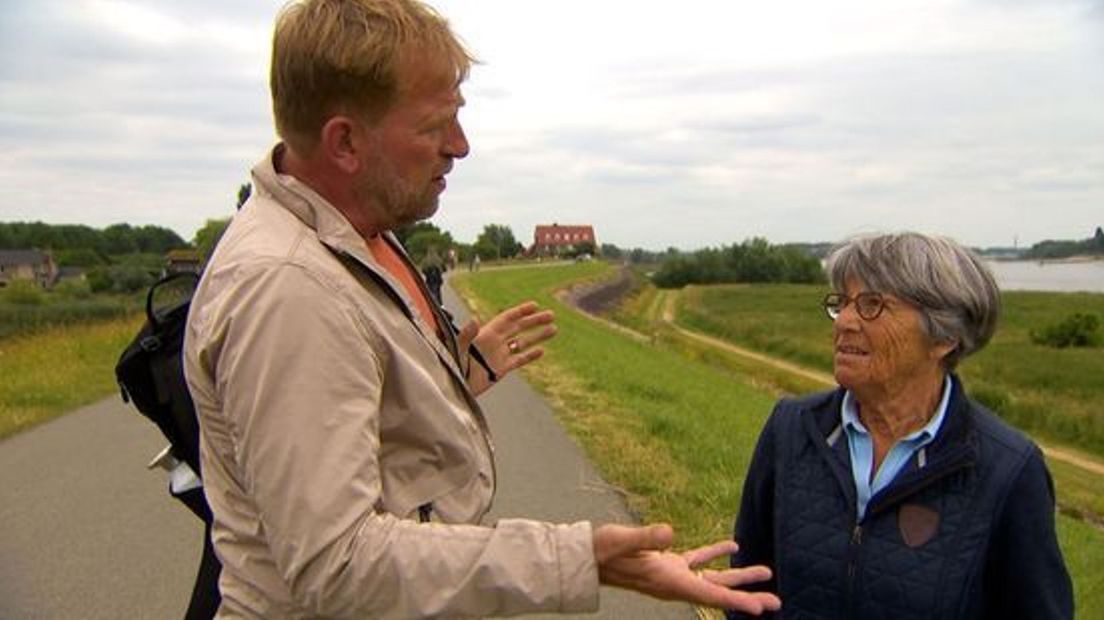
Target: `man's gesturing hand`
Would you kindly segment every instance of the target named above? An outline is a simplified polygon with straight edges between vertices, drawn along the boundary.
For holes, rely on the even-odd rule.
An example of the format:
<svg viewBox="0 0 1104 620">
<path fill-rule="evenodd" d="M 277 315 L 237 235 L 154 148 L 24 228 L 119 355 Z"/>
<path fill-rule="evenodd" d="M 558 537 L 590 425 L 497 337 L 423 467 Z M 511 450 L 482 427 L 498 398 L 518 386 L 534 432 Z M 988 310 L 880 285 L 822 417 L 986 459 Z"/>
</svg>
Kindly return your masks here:
<svg viewBox="0 0 1104 620">
<path fill-rule="evenodd" d="M 540 358 L 544 351 L 540 344 L 553 337 L 557 332 L 552 311 L 543 309 L 534 302 L 528 301 L 503 311 L 482 326 L 475 318 L 464 326 L 457 337 L 462 351 L 466 351 L 470 343 L 475 346 L 498 376 L 502 377 L 515 369 L 526 365 Z M 479 395 L 491 385 L 482 368 L 474 367 L 469 378 L 469 386 L 474 394 Z"/>
<path fill-rule="evenodd" d="M 773 593 L 749 592 L 729 589 L 739 585 L 764 581 L 770 578 L 770 570 L 764 566 L 722 570 L 707 570 L 695 572 L 695 568 L 737 550 L 737 544 L 727 540 L 679 554 L 668 550 L 673 541 L 673 530 L 667 525 L 636 527 L 605 525 L 594 529 L 593 542 L 600 580 L 604 584 L 630 589 L 664 600 L 680 600 L 712 607 L 737 610 L 752 614 L 779 609 L 782 603 Z"/>
</svg>

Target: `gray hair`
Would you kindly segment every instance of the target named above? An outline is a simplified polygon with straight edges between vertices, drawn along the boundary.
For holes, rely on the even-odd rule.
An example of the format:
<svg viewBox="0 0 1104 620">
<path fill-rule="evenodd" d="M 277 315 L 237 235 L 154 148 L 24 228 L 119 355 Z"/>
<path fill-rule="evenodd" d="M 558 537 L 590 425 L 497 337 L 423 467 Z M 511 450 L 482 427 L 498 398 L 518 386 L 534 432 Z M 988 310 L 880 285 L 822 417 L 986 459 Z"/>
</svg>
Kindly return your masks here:
<svg viewBox="0 0 1104 620">
<path fill-rule="evenodd" d="M 827 260 L 826 270 L 832 287 L 838 291 L 844 291 L 846 280 L 854 278 L 873 291 L 891 294 L 918 307 L 922 316 L 921 325 L 928 337 L 938 343 L 953 343 L 956 347 L 941 360 L 946 370 L 953 370 L 961 359 L 983 348 L 994 334 L 1000 310 L 1000 293 L 993 275 L 976 254 L 950 239 L 911 232 L 855 237 L 834 248 Z"/>
</svg>

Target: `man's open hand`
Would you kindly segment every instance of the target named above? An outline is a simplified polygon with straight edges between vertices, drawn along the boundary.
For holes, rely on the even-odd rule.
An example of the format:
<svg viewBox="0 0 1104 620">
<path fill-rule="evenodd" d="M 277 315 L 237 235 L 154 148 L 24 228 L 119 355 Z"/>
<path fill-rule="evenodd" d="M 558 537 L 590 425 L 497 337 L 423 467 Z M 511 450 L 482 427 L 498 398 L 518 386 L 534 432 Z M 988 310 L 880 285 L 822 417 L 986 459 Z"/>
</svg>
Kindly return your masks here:
<svg viewBox="0 0 1104 620">
<path fill-rule="evenodd" d="M 734 590 L 730 587 L 768 580 L 772 574 L 764 565 L 735 569 L 694 571 L 697 567 L 736 551 L 737 545 L 732 541 L 725 541 L 681 553 L 669 551 L 673 538 L 673 530 L 667 525 L 632 527 L 617 525 L 603 525 L 594 530 L 593 541 L 600 581 L 605 584 L 630 589 L 664 600 L 680 600 L 711 607 L 738 610 L 745 613 L 759 614 L 766 610 L 777 610 L 782 605 L 778 597 L 771 593 Z"/>
</svg>

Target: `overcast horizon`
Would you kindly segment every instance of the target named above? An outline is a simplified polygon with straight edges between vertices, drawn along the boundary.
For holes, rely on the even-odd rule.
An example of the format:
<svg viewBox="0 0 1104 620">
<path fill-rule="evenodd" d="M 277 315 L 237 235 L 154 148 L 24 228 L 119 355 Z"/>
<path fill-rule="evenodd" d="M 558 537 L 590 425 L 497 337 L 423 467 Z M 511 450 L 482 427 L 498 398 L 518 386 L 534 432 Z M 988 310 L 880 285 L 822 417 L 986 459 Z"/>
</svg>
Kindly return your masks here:
<svg viewBox="0 0 1104 620">
<path fill-rule="evenodd" d="M 456 164 L 433 224 L 470 243 L 486 223 L 507 224 L 522 243 L 529 243 L 535 224 L 593 224 L 600 243 L 660 250 L 670 246 L 691 250 L 763 237 L 772 242 L 833 242 L 857 233 L 909 229 L 947 235 L 973 247 L 1026 247 L 1046 239 L 1085 239 L 1104 219 L 1104 0 L 843 0 L 833 3 L 787 0 L 768 5 L 684 0 L 673 11 L 635 1 L 528 3 L 501 0 L 432 1 L 480 59 L 463 91 L 468 102 L 461 115 L 473 152 Z M 0 27 L 0 220 L 105 226 L 121 222 L 169 227 L 189 241 L 207 219 L 232 216 L 239 185 L 275 142 L 266 82 L 271 25 L 282 2 L 8 0 Z"/>
</svg>

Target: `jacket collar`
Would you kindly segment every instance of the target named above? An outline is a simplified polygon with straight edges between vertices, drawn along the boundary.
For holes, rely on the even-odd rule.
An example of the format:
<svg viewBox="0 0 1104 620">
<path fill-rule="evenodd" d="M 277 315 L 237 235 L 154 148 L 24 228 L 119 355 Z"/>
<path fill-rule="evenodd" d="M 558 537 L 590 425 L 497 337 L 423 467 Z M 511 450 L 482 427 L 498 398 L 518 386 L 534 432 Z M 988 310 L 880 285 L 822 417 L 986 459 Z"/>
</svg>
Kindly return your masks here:
<svg viewBox="0 0 1104 620">
<path fill-rule="evenodd" d="M 282 157 L 287 148 L 283 143 L 276 144 L 267 157 L 253 167 L 254 191 L 271 196 L 276 202 L 294 215 L 316 234 L 319 240 L 328 246 L 342 251 L 369 254 L 362 238 L 340 211 L 312 188 L 295 177 L 277 172 L 275 162 Z"/>
<path fill-rule="evenodd" d="M 459 365 L 460 353 L 457 349 L 451 322 L 434 304 L 429 304 L 436 314 L 446 341 L 442 343 L 436 335 L 436 329 L 423 321 L 407 292 L 375 259 L 361 235 L 338 209 L 308 185 L 291 175 L 279 174 L 274 163 L 286 151 L 286 145 L 278 142 L 264 159 L 255 165 L 252 171 L 255 192 L 272 198 L 275 203 L 285 208 L 316 234 L 318 241 L 326 246 L 347 264 L 349 260 L 367 271 L 367 275 L 381 286 L 412 322 L 414 326 L 461 383 L 467 384 Z M 418 272 L 399 241 L 389 230 L 381 234 L 414 273 Z M 422 292 L 430 299 L 428 291 L 424 286 Z"/>
<path fill-rule="evenodd" d="M 973 464 L 978 459 L 978 446 L 969 402 L 959 377 L 951 372 L 952 387 L 945 419 L 935 438 L 926 448 L 925 464 L 920 465 L 914 456 L 892 483 L 872 498 L 867 511 L 869 515 L 926 486 L 936 479 Z M 841 387 L 809 400 L 804 427 L 810 439 L 830 466 L 849 501 L 854 504 L 854 483 L 851 477 L 849 451 L 841 427 L 841 409 L 845 390 Z"/>
<path fill-rule="evenodd" d="M 929 454 L 942 452 L 967 440 L 973 428 L 973 424 L 970 418 L 969 403 L 960 379 L 956 374 L 950 373 L 951 391 L 945 419 L 928 450 Z M 818 436 L 820 441 L 827 442 L 841 424 L 841 412 L 845 389 L 838 386 L 836 389 L 822 394 L 808 403 L 811 416 L 809 431 Z M 838 442 L 832 441 L 833 447 Z"/>
</svg>

